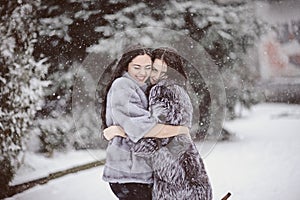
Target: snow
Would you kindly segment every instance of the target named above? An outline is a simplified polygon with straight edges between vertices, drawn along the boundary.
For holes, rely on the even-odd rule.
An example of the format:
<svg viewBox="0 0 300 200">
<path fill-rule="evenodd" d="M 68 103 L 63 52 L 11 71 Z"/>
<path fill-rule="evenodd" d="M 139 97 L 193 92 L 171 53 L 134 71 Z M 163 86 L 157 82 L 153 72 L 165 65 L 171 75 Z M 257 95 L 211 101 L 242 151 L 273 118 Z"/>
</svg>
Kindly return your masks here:
<svg viewBox="0 0 300 200">
<path fill-rule="evenodd" d="M 91 200 L 89 199 L 108 200 L 116 200 L 107 183 L 100 181 L 103 167 L 97 167 L 92 169 L 73 174 L 67 175 L 61 178 L 51 181 L 45 185 L 37 186 L 26 191 L 13 197 L 6 199 L 9 200 L 54 200 L 52 199 L 61 200 L 80 200 L 84 199 Z"/>
<path fill-rule="evenodd" d="M 37 154 L 32 152 L 26 152 L 24 158 L 24 163 L 17 172 L 13 180 L 9 185 L 15 185 L 47 176 L 51 173 L 57 172 L 63 170 L 65 170 L 77 166 L 104 159 L 105 157 L 105 150 L 81 150 L 77 151 L 73 150 L 66 153 L 60 152 L 55 152 L 50 159 L 41 154 Z"/>
<path fill-rule="evenodd" d="M 284 199 L 295 200 L 299 199 L 300 191 L 299 192 L 300 174 L 298 167 L 300 164 L 300 158 L 298 154 L 300 151 L 300 105 L 274 104 L 261 104 L 253 106 L 251 110 L 243 110 L 242 118 L 227 122 L 223 125 L 235 134 L 234 138 L 228 141 L 208 144 L 214 147 L 212 151 L 203 158 L 212 184 L 214 195 L 214 199 L 221 199 L 227 192 L 231 192 L 232 196 L 228 199 L 241 199 L 245 200 L 262 199 L 266 200 L 271 199 Z M 61 200 L 70 199 L 74 200 L 79 199 L 97 199 L 116 200 L 107 183 L 101 180 L 103 166 L 68 175 L 58 179 L 50 181 L 46 184 L 37 186 L 7 199 L 8 200 L 63 199 Z M 65 156 L 61 155 L 60 159 L 56 156 L 56 164 L 66 165 L 64 163 L 74 164 L 70 155 Z M 79 152 L 79 158 L 84 160 L 83 152 Z M 200 142 L 197 146 L 201 146 Z M 44 163 L 41 162 L 36 165 Z"/>
<path fill-rule="evenodd" d="M 207 169 L 210 176 L 214 191 L 215 199 L 219 199 L 228 191 L 232 192 L 234 199 L 241 199 L 245 200 L 249 199 L 285 199 L 294 200 L 299 199 L 300 192 L 298 188 L 300 181 L 300 173 L 297 167 L 300 163 L 300 157 L 296 155 L 300 152 L 300 105 L 266 104 L 255 106 L 244 118 L 225 123 L 226 128 L 236 133 L 236 139 L 230 142 L 226 142 L 218 143 L 211 153 L 205 160 L 207 164 Z"/>
</svg>

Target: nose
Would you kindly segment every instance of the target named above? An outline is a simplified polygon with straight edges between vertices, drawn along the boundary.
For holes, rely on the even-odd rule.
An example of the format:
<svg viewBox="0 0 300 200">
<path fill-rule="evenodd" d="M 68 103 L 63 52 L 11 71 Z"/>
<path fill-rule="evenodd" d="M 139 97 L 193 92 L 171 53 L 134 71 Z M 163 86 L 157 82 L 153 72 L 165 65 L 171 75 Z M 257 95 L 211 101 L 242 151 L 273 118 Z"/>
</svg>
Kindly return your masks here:
<svg viewBox="0 0 300 200">
<path fill-rule="evenodd" d="M 142 75 L 146 75 L 147 74 L 145 69 L 143 68 L 141 68 L 140 73 Z"/>
</svg>

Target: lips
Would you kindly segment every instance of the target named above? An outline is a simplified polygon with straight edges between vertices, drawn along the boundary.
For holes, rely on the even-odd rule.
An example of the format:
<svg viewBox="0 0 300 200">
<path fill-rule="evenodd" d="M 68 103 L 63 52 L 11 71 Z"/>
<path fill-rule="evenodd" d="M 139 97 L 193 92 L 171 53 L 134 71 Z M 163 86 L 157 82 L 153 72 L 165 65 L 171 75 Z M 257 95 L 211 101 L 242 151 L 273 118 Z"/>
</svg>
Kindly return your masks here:
<svg viewBox="0 0 300 200">
<path fill-rule="evenodd" d="M 141 76 L 137 77 L 136 75 L 136 79 L 141 82 L 144 82 L 146 77 L 145 76 L 139 77 Z"/>
</svg>

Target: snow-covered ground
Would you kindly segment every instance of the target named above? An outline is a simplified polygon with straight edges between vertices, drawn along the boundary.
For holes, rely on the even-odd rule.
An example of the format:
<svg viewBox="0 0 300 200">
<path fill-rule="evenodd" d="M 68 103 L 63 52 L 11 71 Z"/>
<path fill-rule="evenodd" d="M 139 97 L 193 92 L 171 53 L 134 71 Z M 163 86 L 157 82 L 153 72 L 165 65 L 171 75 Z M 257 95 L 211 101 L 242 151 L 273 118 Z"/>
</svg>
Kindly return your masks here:
<svg viewBox="0 0 300 200">
<path fill-rule="evenodd" d="M 300 192 L 299 188 L 300 180 L 300 172 L 299 168 L 300 164 L 300 105 L 270 104 L 262 104 L 252 108 L 251 112 L 245 114 L 243 118 L 224 124 L 227 128 L 236 134 L 237 138 L 232 141 L 218 143 L 214 149 L 205 160 L 212 183 L 215 195 L 215 199 L 221 199 L 220 197 L 228 191 L 233 193 L 232 199 L 249 200 L 279 200 L 283 199 L 290 200 L 295 200 L 300 199 Z"/>
<path fill-rule="evenodd" d="M 237 135 L 232 140 L 218 143 L 215 145 L 207 143 L 215 148 L 203 158 L 213 187 L 214 199 L 221 199 L 227 192 L 231 192 L 232 196 L 228 199 L 251 200 L 279 200 L 283 199 L 294 200 L 298 200 L 300 196 L 299 183 L 300 185 L 300 157 L 298 154 L 300 151 L 300 105 L 272 104 L 262 104 L 252 107 L 251 111 L 243 111 L 243 118 L 225 123 L 225 127 Z M 95 199 L 112 200 L 116 199 L 107 184 L 101 180 L 103 167 L 98 167 L 73 174 L 70 174 L 58 179 L 50 181 L 46 184 L 37 186 L 7 199 L 8 200 L 45 200 L 49 199 L 65 200 L 70 199 L 75 200 L 84 199 L 91 200 Z M 60 159 L 55 159 L 63 166 L 67 163 L 76 165 L 79 164 L 69 157 L 60 155 Z M 16 175 L 15 182 L 22 182 L 21 179 L 26 179 L 26 170 L 22 170 Z M 40 167 L 40 170 L 46 173 L 45 167 Z M 82 155 L 78 156 L 76 160 L 84 157 L 81 151 Z M 203 144 L 197 144 L 200 149 Z M 34 173 L 32 170 L 30 173 L 32 177 Z M 33 165 L 39 165 L 38 161 Z M 90 153 L 87 154 L 97 154 L 96 152 Z M 83 163 L 87 161 L 83 159 Z"/>
<path fill-rule="evenodd" d="M 32 152 L 27 152 L 24 157 L 24 163 L 17 172 L 15 176 L 10 185 L 15 185 L 19 184 L 40 178 L 45 177 L 52 173 L 58 172 L 64 170 L 77 166 L 84 164 L 90 163 L 95 161 L 105 159 L 105 150 L 87 150 L 73 151 L 75 150 L 64 153 L 62 152 L 55 152 L 51 158 L 48 158 L 41 154 L 36 154 Z"/>
</svg>

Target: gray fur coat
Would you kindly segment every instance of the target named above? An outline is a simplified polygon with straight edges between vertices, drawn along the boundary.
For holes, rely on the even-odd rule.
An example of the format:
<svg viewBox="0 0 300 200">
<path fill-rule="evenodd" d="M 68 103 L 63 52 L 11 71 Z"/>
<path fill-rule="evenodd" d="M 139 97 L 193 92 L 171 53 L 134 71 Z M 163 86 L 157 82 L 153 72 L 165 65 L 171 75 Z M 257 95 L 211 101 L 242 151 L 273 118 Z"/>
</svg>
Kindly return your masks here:
<svg viewBox="0 0 300 200">
<path fill-rule="evenodd" d="M 106 122 L 108 126 L 117 125 L 122 126 L 128 136 L 127 138 L 119 137 L 115 137 L 109 142 L 106 153 L 106 161 L 103 174 L 103 180 L 108 182 L 117 183 L 115 182 L 124 183 L 132 182 L 139 183 L 153 183 L 153 177 L 152 168 L 149 166 L 147 157 L 142 157 L 133 154 L 133 147 L 138 140 L 139 140 L 156 125 L 157 121 L 150 113 L 148 110 L 148 100 L 145 94 L 146 87 L 140 86 L 138 84 L 127 72 L 123 76 L 115 80 L 112 85 L 107 96 Z"/>
<path fill-rule="evenodd" d="M 182 135 L 164 139 L 150 138 L 142 139 L 137 142 L 134 148 L 134 152 L 139 156 L 151 157 L 149 164 L 152 166 L 154 176 L 153 195 L 153 200 L 172 200 L 176 199 L 185 200 L 212 200 L 212 190 L 203 162 L 197 149 L 191 138 L 185 135 Z M 193 111 L 190 99 L 185 90 L 174 82 L 170 80 L 162 80 L 151 89 L 149 96 L 149 107 L 153 116 L 154 116 L 163 124 L 191 126 L 192 116 Z"/>
</svg>

